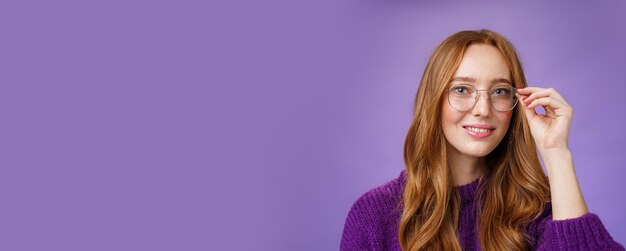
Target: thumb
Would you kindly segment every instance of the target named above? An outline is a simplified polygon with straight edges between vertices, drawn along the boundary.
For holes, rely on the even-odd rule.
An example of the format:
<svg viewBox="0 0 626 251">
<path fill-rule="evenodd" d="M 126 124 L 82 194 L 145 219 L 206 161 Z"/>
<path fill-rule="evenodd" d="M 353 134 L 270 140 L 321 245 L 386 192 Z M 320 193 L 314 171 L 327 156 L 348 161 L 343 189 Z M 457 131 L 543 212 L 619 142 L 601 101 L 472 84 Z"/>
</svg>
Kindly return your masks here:
<svg viewBox="0 0 626 251">
<path fill-rule="evenodd" d="M 523 98 L 525 98 L 525 96 L 523 96 L 518 93 L 517 92 L 518 101 L 523 108 L 525 116 L 529 122 L 533 120 L 538 116 L 539 116 L 536 112 L 534 108 L 528 108 L 523 101 Z"/>
</svg>

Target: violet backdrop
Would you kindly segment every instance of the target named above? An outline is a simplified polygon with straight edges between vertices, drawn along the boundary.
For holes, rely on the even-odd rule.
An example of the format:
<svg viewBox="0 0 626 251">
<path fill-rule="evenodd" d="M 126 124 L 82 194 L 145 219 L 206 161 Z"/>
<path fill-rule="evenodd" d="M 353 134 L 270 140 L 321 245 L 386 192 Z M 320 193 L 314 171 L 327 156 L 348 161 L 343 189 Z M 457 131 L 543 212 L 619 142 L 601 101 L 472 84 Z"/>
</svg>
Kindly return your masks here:
<svg viewBox="0 0 626 251">
<path fill-rule="evenodd" d="M 403 167 L 402 146 L 411 117 L 414 93 L 430 53 L 444 38 L 459 30 L 488 28 L 503 34 L 518 48 L 530 85 L 556 88 L 576 110 L 570 136 L 578 178 L 590 210 L 598 214 L 614 239 L 626 244 L 626 162 L 623 151 L 626 96 L 624 73 L 626 66 L 626 5 L 625 1 L 535 2 L 526 3 L 493 1 L 458 3 L 453 1 L 365 0 L 330 1 L 128 1 L 5 1 L 0 5 L 2 81 L 1 89 L 0 250 L 337 250 L 348 209 L 361 194 L 398 176 Z"/>
</svg>

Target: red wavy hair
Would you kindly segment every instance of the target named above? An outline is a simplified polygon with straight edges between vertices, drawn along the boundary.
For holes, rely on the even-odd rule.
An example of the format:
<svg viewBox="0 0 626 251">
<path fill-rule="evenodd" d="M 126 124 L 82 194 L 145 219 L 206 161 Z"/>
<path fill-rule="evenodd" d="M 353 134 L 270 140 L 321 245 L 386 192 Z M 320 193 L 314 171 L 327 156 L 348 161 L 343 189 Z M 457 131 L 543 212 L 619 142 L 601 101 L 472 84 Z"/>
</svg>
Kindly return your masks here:
<svg viewBox="0 0 626 251">
<path fill-rule="evenodd" d="M 460 197 L 452 182 L 451 170 L 447 163 L 445 138 L 441 126 L 441 113 L 446 87 L 459 65 L 466 49 L 473 44 L 487 44 L 493 46 L 499 50 L 507 62 L 514 86 L 526 86 L 526 81 L 520 60 L 513 45 L 501 35 L 492 31 L 483 29 L 476 31 L 461 31 L 450 36 L 437 46 L 430 58 L 421 79 L 414 103 L 414 115 L 406 137 L 404 148 L 404 158 L 406 169 L 406 181 L 403 200 L 403 210 L 399 226 L 399 239 L 402 250 L 462 250 L 456 234 L 459 218 Z M 487 167 L 483 177 L 486 182 L 478 192 L 479 242 L 483 250 L 527 250 L 529 246 L 528 237 L 523 230 L 523 225 L 538 217 L 550 199 L 549 182 L 541 167 L 529 125 L 523 113 L 522 108 L 519 104 L 513 111 L 509 128 L 506 135 L 494 151 L 487 155 Z"/>
</svg>

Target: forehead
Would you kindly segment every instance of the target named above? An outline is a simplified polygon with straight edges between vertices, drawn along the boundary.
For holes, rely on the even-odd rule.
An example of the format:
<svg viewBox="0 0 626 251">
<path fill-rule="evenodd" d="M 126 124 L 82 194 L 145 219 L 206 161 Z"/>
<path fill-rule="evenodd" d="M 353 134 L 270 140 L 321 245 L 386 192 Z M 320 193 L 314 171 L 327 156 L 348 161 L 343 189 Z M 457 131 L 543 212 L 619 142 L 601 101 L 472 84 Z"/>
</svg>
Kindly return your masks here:
<svg viewBox="0 0 626 251">
<path fill-rule="evenodd" d="M 482 83 L 476 79 L 476 78 L 464 76 L 456 76 L 458 77 L 454 77 L 450 82 L 452 83 L 457 82 L 472 84 L 477 84 Z M 509 79 L 507 78 L 495 78 L 487 81 L 486 84 L 493 85 L 500 84 L 504 84 L 513 85 Z"/>
<path fill-rule="evenodd" d="M 471 83 L 478 85 L 490 85 L 498 83 L 506 83 L 511 84 L 510 71 L 505 59 L 495 46 L 483 44 L 475 44 L 468 47 L 457 70 L 456 70 L 451 82 L 456 82 L 461 81 Z"/>
</svg>

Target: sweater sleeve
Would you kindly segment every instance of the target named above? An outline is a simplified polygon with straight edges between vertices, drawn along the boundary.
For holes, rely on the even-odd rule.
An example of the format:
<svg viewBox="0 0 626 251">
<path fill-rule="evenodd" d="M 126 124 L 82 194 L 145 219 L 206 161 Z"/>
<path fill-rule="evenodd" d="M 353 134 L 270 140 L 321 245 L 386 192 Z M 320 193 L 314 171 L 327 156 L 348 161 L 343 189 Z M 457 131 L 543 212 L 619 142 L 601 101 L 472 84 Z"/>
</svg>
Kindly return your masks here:
<svg viewBox="0 0 626 251">
<path fill-rule="evenodd" d="M 368 225 L 367 221 L 368 217 L 366 215 L 367 211 L 363 202 L 361 198 L 352 205 L 345 222 L 343 233 L 341 238 L 340 249 L 341 251 L 358 250 L 371 250 L 369 239 L 371 239 L 367 235 L 367 231 L 366 229 Z"/>
<path fill-rule="evenodd" d="M 576 218 L 560 220 L 552 220 L 551 206 L 537 223 L 530 226 L 529 233 L 530 237 L 536 241 L 531 242 L 534 250 L 625 250 L 623 245 L 615 241 L 610 235 L 598 216 L 593 213 L 588 213 Z"/>
</svg>

